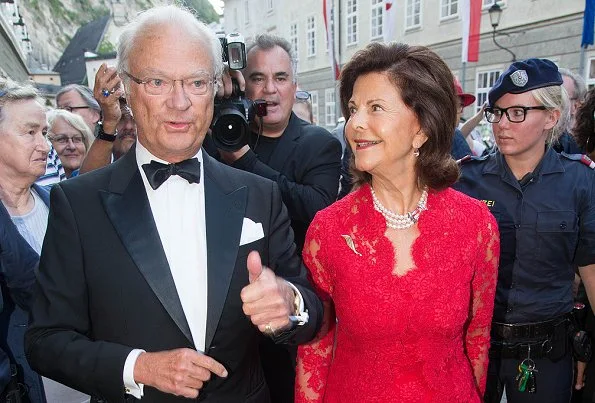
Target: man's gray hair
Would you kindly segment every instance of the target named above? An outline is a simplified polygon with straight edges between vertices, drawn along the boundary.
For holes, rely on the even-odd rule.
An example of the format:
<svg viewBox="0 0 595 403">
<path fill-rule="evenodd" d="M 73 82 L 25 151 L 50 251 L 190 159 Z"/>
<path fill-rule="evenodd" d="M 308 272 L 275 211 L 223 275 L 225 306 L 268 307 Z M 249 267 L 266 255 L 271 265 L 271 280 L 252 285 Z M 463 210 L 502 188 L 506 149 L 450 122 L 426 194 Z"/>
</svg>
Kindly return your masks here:
<svg viewBox="0 0 595 403">
<path fill-rule="evenodd" d="M 163 26 L 182 27 L 189 35 L 193 35 L 202 41 L 208 47 L 213 60 L 214 78 L 219 79 L 223 72 L 223 68 L 221 44 L 214 32 L 206 25 L 195 16 L 192 12 L 185 8 L 173 5 L 164 6 L 154 7 L 139 14 L 133 21 L 129 23 L 119 37 L 117 70 L 124 82 L 128 83 L 128 78 L 123 72 L 129 72 L 129 58 L 131 52 L 139 38 L 156 27 Z M 179 38 L 179 40 L 184 40 L 184 38 Z"/>
<path fill-rule="evenodd" d="M 7 78 L 0 78 L 0 123 L 4 120 L 5 116 L 3 110 L 6 105 L 16 102 L 27 100 L 36 100 L 40 105 L 44 106 L 44 99 L 39 94 L 36 88 L 29 84 L 22 84 Z"/>
<path fill-rule="evenodd" d="M 296 83 L 297 81 L 297 56 L 293 50 L 292 46 L 289 41 L 281 37 L 272 34 L 264 33 L 256 36 L 249 44 L 247 48 L 247 54 L 254 48 L 256 47 L 263 50 L 268 50 L 273 48 L 277 46 L 283 49 L 288 55 L 290 59 L 293 78 L 293 82 Z"/>
<path fill-rule="evenodd" d="M 574 98 L 579 101 L 582 101 L 586 95 L 587 89 L 585 81 L 582 76 L 579 75 L 566 68 L 559 68 L 558 70 L 561 75 L 571 78 L 573 80 L 574 90 Z"/>
<path fill-rule="evenodd" d="M 62 95 L 68 92 L 72 91 L 76 91 L 80 95 L 87 106 L 101 114 L 101 108 L 97 101 L 94 98 L 92 90 L 85 86 L 77 84 L 70 84 L 61 88 L 58 92 L 56 96 L 56 101 L 59 105 L 59 100 Z"/>
</svg>

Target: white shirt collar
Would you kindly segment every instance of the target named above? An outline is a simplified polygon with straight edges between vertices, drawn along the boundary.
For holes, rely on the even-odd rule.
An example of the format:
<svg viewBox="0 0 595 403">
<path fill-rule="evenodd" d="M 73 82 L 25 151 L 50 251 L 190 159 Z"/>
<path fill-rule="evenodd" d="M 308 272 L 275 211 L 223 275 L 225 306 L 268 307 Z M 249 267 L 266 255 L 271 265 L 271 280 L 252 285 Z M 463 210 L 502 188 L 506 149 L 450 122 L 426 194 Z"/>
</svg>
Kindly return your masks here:
<svg viewBox="0 0 595 403">
<path fill-rule="evenodd" d="M 155 156 L 149 151 L 138 141 L 137 141 L 135 150 L 136 154 L 136 159 L 138 167 L 142 172 L 141 165 L 149 163 L 153 160 L 164 164 L 168 164 L 170 163 Z M 201 161 L 201 172 L 202 170 L 203 157 L 202 154 L 202 148 L 200 148 L 194 158 L 197 158 L 200 163 Z"/>
</svg>

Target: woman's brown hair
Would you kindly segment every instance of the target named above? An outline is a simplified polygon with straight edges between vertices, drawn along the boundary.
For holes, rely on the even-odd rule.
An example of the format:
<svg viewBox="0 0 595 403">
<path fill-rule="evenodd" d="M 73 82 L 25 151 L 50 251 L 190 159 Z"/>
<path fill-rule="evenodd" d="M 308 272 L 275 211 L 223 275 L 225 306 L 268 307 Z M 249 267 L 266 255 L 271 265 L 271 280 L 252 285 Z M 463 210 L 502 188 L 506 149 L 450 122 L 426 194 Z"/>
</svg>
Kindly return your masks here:
<svg viewBox="0 0 595 403">
<path fill-rule="evenodd" d="M 590 89 L 587 94 L 584 101 L 577 110 L 575 116 L 575 124 L 572 132 L 576 139 L 577 144 L 588 153 L 591 154 L 595 151 L 595 89 Z"/>
<path fill-rule="evenodd" d="M 457 122 L 457 102 L 452 73 L 444 61 L 435 53 L 425 47 L 394 43 L 387 44 L 374 42 L 354 54 L 351 60 L 342 69 L 340 79 L 340 101 L 343 115 L 348 119 L 349 115 L 348 103 L 352 95 L 354 84 L 359 76 L 370 72 L 386 73 L 391 81 L 398 89 L 405 104 L 412 110 L 420 124 L 422 132 L 429 138 L 419 150 L 415 167 L 420 185 L 439 190 L 450 186 L 459 178 L 459 168 L 450 155 L 454 133 Z M 351 169 L 355 188 L 371 181 L 371 174 L 355 169 L 353 154 L 351 160 Z"/>
</svg>

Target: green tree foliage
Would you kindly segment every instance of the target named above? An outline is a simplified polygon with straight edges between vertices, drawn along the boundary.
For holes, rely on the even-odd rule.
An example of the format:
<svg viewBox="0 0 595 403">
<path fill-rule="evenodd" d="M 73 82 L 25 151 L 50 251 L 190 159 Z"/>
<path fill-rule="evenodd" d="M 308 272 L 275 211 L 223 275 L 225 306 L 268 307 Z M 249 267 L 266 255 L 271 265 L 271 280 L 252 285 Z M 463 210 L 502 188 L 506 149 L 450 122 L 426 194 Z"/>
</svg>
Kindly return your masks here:
<svg viewBox="0 0 595 403">
<path fill-rule="evenodd" d="M 102 55 L 111 53 L 116 52 L 116 48 L 115 45 L 105 38 L 99 45 L 97 51 L 97 53 L 102 54 Z"/>
<path fill-rule="evenodd" d="M 194 11 L 199 18 L 204 22 L 208 24 L 208 23 L 215 22 L 219 21 L 220 16 L 216 13 L 213 7 L 208 0 L 179 0 L 178 3 Z"/>
</svg>

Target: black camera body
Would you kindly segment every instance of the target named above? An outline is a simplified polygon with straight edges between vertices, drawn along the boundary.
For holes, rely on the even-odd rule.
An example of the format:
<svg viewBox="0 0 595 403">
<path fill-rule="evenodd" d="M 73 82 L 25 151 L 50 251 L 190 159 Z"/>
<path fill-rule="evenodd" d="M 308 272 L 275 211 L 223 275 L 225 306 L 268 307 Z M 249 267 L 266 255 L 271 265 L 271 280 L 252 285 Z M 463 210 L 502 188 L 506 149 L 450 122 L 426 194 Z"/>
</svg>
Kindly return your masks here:
<svg viewBox="0 0 595 403">
<path fill-rule="evenodd" d="M 245 93 L 240 91 L 238 83 L 232 79 L 233 90 L 230 98 L 216 98 L 214 105 L 214 115 L 211 125 L 212 137 L 215 144 L 219 149 L 232 152 L 240 149 L 249 142 L 250 125 L 257 116 L 261 117 L 266 115 L 266 102 L 262 100 L 253 101 L 244 97 Z M 227 37 L 219 36 L 222 47 L 223 62 L 228 64 L 229 68 L 233 70 L 240 70 L 246 67 L 247 61 L 245 46 L 243 38 L 239 33 L 231 33 Z"/>
</svg>

